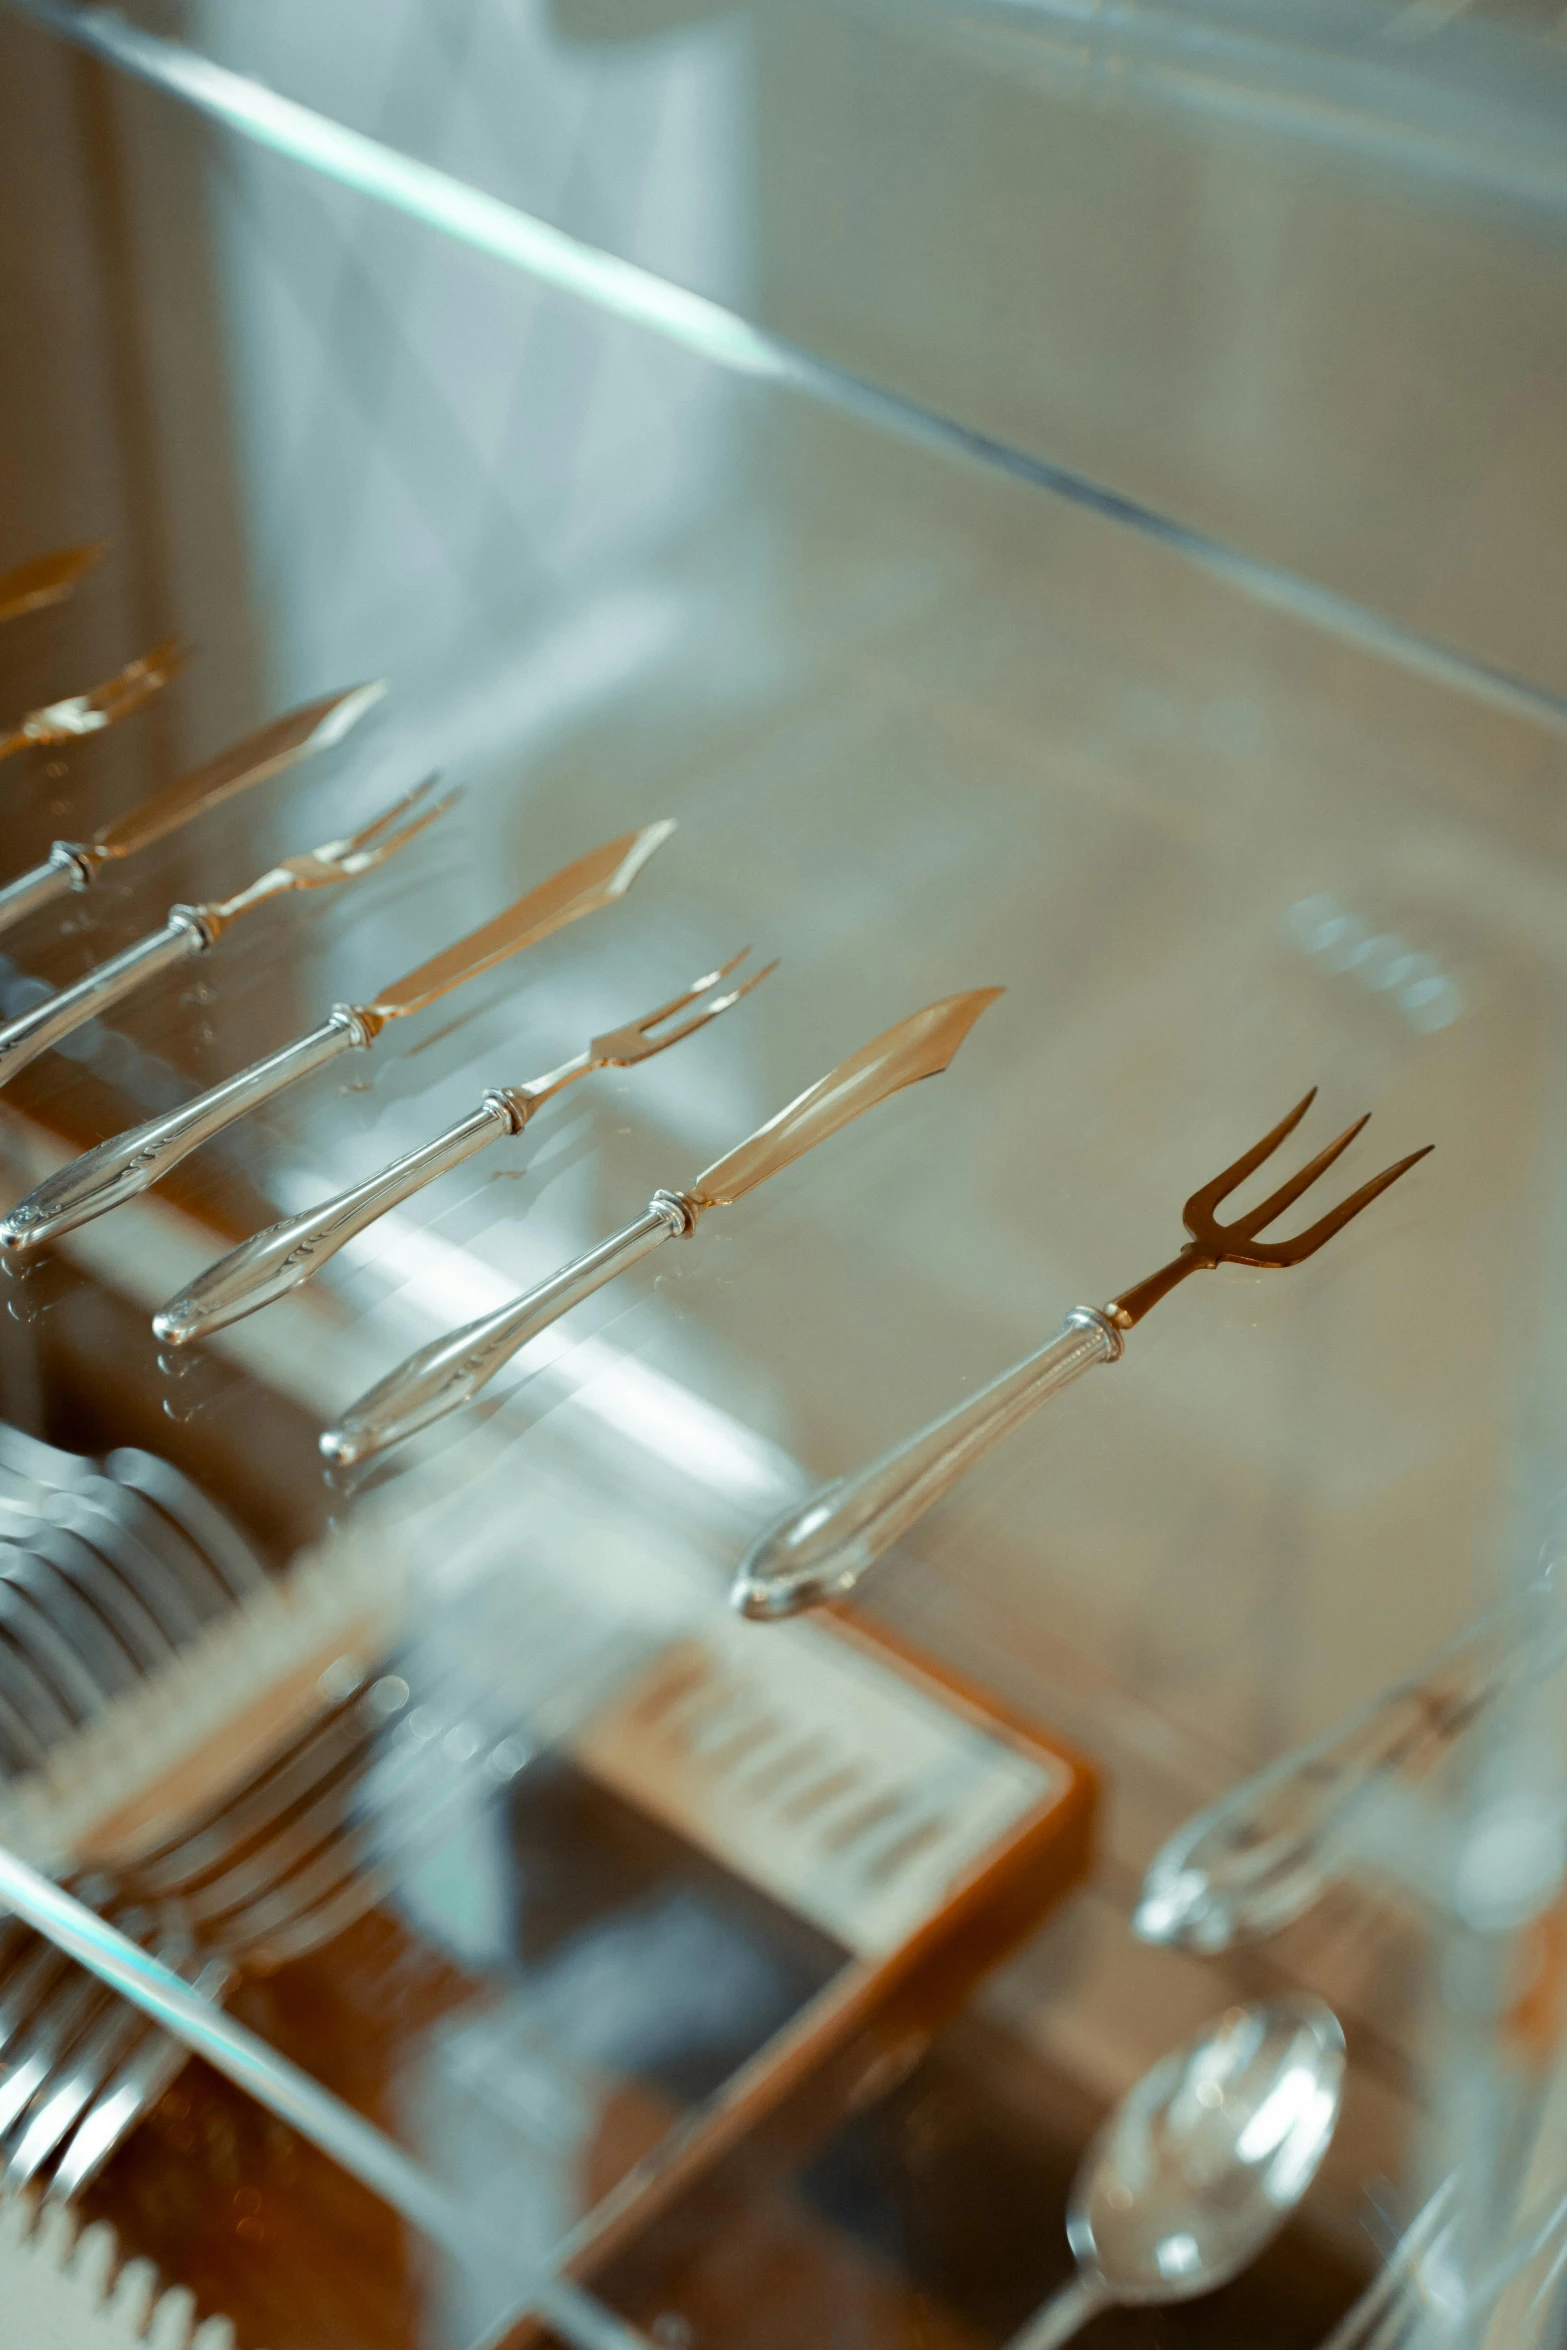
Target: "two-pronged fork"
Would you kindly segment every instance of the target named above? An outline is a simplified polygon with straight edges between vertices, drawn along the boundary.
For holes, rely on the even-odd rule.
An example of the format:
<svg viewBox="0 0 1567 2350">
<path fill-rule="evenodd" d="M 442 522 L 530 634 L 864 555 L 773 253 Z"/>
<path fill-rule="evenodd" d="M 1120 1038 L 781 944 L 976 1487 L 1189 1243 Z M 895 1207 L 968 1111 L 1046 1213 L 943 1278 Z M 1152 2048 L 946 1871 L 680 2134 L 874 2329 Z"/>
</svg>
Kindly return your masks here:
<svg viewBox="0 0 1567 2350">
<path fill-rule="evenodd" d="M 557 930 L 623 897 L 646 862 L 675 828 L 673 820 L 658 820 L 596 848 L 567 866 L 482 925 L 363 1002 L 335 1006 L 323 1024 L 181 1107 L 97 1145 L 48 1177 L 0 1222 L 0 1247 L 20 1252 L 53 1240 L 149 1188 L 214 1136 L 347 1050 L 369 1048 L 389 1022 L 415 1014 Z"/>
<path fill-rule="evenodd" d="M 741 1614 L 761 1620 L 787 1616 L 849 1592 L 882 1554 L 917 1522 L 993 1445 L 1094 1364 L 1119 1359 L 1127 1331 L 1189 1274 L 1228 1262 L 1269 1269 L 1296 1265 L 1314 1253 L 1431 1149 L 1429 1145 L 1386 1169 L 1294 1239 L 1268 1243 L 1258 1236 L 1340 1156 L 1368 1121 L 1363 1116 L 1256 1208 L 1221 1226 L 1214 1212 L 1295 1129 L 1315 1098 L 1315 1087 L 1274 1129 L 1187 1201 L 1182 1215 L 1190 1238 L 1170 1263 L 1102 1308 L 1074 1307 L 1051 1342 L 958 1407 L 858 1471 L 831 1483 L 769 1530 L 748 1552 L 736 1573 L 731 1596 Z"/>
<path fill-rule="evenodd" d="M 331 694 L 278 718 L 154 794 L 128 814 L 100 827 L 86 842 L 55 841 L 45 861 L 0 888 L 0 930 L 67 893 L 88 889 L 109 865 L 139 852 L 188 822 L 316 752 L 336 746 L 386 690 L 379 682 Z"/>
<path fill-rule="evenodd" d="M 645 1016 L 593 1038 L 586 1048 L 558 1067 L 517 1087 L 487 1091 L 476 1111 L 448 1131 L 323 1204 L 273 1225 L 203 1271 L 190 1288 L 164 1306 L 152 1321 L 157 1336 L 178 1346 L 226 1327 L 307 1281 L 352 1238 L 439 1176 L 499 1138 L 519 1134 L 547 1101 L 583 1076 L 605 1068 L 637 1066 L 686 1038 L 735 1005 L 777 966 L 772 962 L 693 1012 L 690 1008 L 738 969 L 749 947 Z M 670 1027 L 682 1011 L 690 1016 Z"/>
<path fill-rule="evenodd" d="M 52 746 L 102 731 L 129 716 L 169 682 L 188 657 L 180 639 L 172 636 L 92 690 L 30 712 L 11 733 L 0 737 L 0 761 L 29 746 Z"/>
<path fill-rule="evenodd" d="M 413 813 L 434 782 L 432 776 L 354 834 L 325 842 L 314 850 L 281 862 L 231 899 L 195 906 L 175 905 L 164 926 L 96 968 L 75 985 L 49 997 L 0 1028 L 0 1085 L 5 1083 L 40 1054 L 87 1021 L 118 1003 L 145 981 L 177 962 L 208 950 L 236 920 L 259 905 L 286 894 L 348 882 L 372 872 L 405 847 L 452 804 L 455 793 Z"/>
</svg>

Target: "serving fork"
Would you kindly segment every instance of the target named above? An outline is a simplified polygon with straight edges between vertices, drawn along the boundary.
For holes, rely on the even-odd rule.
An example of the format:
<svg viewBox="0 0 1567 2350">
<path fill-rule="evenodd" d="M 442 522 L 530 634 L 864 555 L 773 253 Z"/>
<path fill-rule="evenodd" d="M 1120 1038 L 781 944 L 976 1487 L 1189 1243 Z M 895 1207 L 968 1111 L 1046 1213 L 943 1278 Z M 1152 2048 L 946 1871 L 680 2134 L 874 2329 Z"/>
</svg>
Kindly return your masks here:
<svg viewBox="0 0 1567 2350">
<path fill-rule="evenodd" d="M 79 580 L 100 561 L 107 549 L 107 542 L 101 541 L 82 544 L 33 558 L 0 577 L 0 624 L 61 602 L 71 594 Z"/>
<path fill-rule="evenodd" d="M 963 1403 L 859 1470 L 829 1484 L 783 1518 L 753 1545 L 736 1572 L 731 1596 L 739 1612 L 758 1621 L 786 1616 L 848 1593 L 877 1559 L 961 1479 L 993 1446 L 1093 1365 L 1120 1359 L 1126 1333 L 1189 1275 L 1227 1262 L 1274 1270 L 1299 1264 L 1322 1247 L 1434 1146 L 1418 1150 L 1388 1167 L 1296 1237 L 1271 1243 L 1261 1235 L 1339 1157 L 1368 1122 L 1364 1115 L 1260 1204 L 1223 1226 L 1215 1211 L 1297 1128 L 1315 1098 L 1315 1087 L 1268 1134 L 1188 1199 L 1182 1215 L 1189 1238 L 1171 1262 L 1103 1307 L 1074 1307 L 1051 1342 Z"/>
<path fill-rule="evenodd" d="M 10 734 L 0 736 L 0 761 L 28 747 L 56 745 L 102 731 L 137 711 L 179 671 L 188 655 L 179 637 L 170 637 L 92 690 L 31 711 Z"/>
<path fill-rule="evenodd" d="M 177 828 L 311 754 L 337 745 L 386 689 L 378 682 L 331 694 L 280 717 L 150 797 L 128 815 L 99 829 L 86 843 L 55 841 L 46 860 L 0 890 L 0 931 L 60 896 L 91 887 L 106 866 L 141 851 Z"/>
<path fill-rule="evenodd" d="M 336 838 L 270 868 L 234 897 L 198 905 L 175 905 L 164 925 L 85 975 L 81 981 L 44 999 L 0 1028 L 0 1086 L 81 1025 L 119 1003 L 147 981 L 177 963 L 208 951 L 234 923 L 256 908 L 288 894 L 347 883 L 375 871 L 408 845 L 454 803 L 455 792 L 427 807 L 418 806 L 435 780 L 432 776 L 352 835 Z"/>
<path fill-rule="evenodd" d="M 362 1004 L 337 1004 L 322 1025 L 184 1106 L 101 1144 L 50 1176 L 0 1222 L 0 1245 L 18 1253 L 52 1240 L 149 1188 L 206 1141 L 348 1049 L 369 1048 L 390 1021 L 415 1014 L 554 931 L 620 898 L 675 825 L 662 819 L 601 846 L 562 870 L 492 919 Z"/>
<path fill-rule="evenodd" d="M 152 1318 L 155 1335 L 178 1346 L 227 1326 L 306 1282 L 352 1238 L 394 1207 L 495 1140 L 521 1133 L 542 1105 L 582 1077 L 601 1069 L 635 1067 L 688 1037 L 737 1004 L 777 966 L 772 962 L 697 1009 L 698 1000 L 733 974 L 750 950 L 746 949 L 648 1014 L 596 1037 L 579 1053 L 548 1073 L 515 1087 L 487 1091 L 471 1116 L 335 1198 L 266 1229 L 205 1270 Z"/>
<path fill-rule="evenodd" d="M 318 1441 L 325 1457 L 349 1466 L 416 1432 L 476 1395 L 512 1354 L 609 1281 L 670 1238 L 688 1236 L 707 1209 L 733 1203 L 892 1093 L 945 1070 L 977 1019 L 1003 991 L 984 987 L 939 1000 L 894 1025 L 811 1086 L 737 1147 L 702 1172 L 685 1192 L 656 1191 L 642 1216 L 513 1303 L 419 1350 L 360 1398 Z"/>
</svg>

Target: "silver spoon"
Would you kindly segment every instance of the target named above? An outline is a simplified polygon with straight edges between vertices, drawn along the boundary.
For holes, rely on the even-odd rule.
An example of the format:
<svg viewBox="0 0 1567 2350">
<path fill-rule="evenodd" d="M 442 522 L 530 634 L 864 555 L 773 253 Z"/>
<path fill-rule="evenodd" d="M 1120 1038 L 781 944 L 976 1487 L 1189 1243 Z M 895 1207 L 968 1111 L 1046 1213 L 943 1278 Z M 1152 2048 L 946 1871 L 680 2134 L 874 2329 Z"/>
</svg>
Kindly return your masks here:
<svg viewBox="0 0 1567 2350">
<path fill-rule="evenodd" d="M 1308 1994 L 1227 2010 L 1190 2043 L 1166 2056 L 1135 2086 L 1098 2132 L 1079 2165 L 1069 2200 L 1066 2231 L 1079 2271 L 1014 2337 L 1007 2350 L 1054 2350 L 1109 2306 L 1173 2303 L 1197 2297 L 1227 2283 L 1259 2254 L 1303 2197 L 1331 2140 L 1341 2103 L 1345 2040 L 1332 2010 Z"/>
</svg>

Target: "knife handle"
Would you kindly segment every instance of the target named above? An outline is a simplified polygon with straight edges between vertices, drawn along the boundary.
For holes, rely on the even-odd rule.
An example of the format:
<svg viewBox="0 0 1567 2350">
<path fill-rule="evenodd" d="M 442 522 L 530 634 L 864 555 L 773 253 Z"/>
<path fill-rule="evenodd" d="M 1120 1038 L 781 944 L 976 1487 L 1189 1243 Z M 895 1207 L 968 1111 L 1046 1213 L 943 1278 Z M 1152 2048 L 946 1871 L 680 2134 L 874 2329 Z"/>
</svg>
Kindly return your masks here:
<svg viewBox="0 0 1567 2350">
<path fill-rule="evenodd" d="M 919 1520 L 995 1444 L 1095 1363 L 1118 1360 L 1124 1344 L 1120 1331 L 1095 1308 L 1075 1307 L 1051 1342 L 967 1400 L 861 1469 L 829 1484 L 785 1516 L 751 1547 L 736 1573 L 730 1597 L 739 1612 L 757 1621 L 785 1617 L 849 1592 L 878 1558 Z"/>
<path fill-rule="evenodd" d="M 344 1051 L 368 1040 L 352 1008 L 339 1005 L 321 1027 L 180 1108 L 99 1145 L 50 1176 L 0 1222 L 0 1246 L 19 1253 L 54 1239 L 154 1185 L 185 1157 L 235 1121 Z"/>
<path fill-rule="evenodd" d="M 420 1349 L 354 1403 L 320 1439 L 320 1451 L 336 1464 L 349 1465 L 399 1442 L 473 1397 L 511 1356 L 570 1309 L 668 1239 L 689 1232 L 696 1218 L 690 1202 L 662 1190 L 654 1196 L 642 1217 L 511 1304 Z"/>
<path fill-rule="evenodd" d="M 99 965 L 73 986 L 52 994 L 0 1028 L 0 1086 L 6 1083 L 45 1051 L 91 1019 L 123 1000 L 146 980 L 206 947 L 207 937 L 199 923 L 186 909 L 176 908 L 164 927 Z"/>
<path fill-rule="evenodd" d="M 55 843 L 48 859 L 0 890 L 0 931 L 4 931 L 27 915 L 65 895 L 87 887 L 92 867 L 82 852 L 65 843 Z"/>
<path fill-rule="evenodd" d="M 153 1330 L 159 1338 L 177 1346 L 210 1335 L 302 1285 L 351 1239 L 408 1197 L 494 1140 L 515 1130 L 518 1123 L 501 1100 L 489 1095 L 474 1114 L 439 1137 L 322 1204 L 268 1227 L 209 1267 L 153 1317 Z"/>
</svg>

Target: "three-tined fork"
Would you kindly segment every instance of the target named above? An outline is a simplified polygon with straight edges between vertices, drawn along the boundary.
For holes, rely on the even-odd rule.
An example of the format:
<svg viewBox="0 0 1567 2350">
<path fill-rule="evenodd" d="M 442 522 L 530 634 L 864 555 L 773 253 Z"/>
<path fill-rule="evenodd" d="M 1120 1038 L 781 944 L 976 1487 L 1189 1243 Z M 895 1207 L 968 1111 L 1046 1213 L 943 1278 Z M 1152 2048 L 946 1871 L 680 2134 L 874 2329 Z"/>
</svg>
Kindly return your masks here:
<svg viewBox="0 0 1567 2350">
<path fill-rule="evenodd" d="M 269 1227 L 209 1267 L 153 1317 L 156 1336 L 175 1345 L 199 1339 L 234 1322 L 307 1281 L 349 1241 L 401 1202 L 493 1141 L 520 1133 L 542 1105 L 580 1078 L 600 1069 L 636 1066 L 684 1040 L 733 1007 L 777 967 L 772 962 L 702 1004 L 701 999 L 730 978 L 750 952 L 749 947 L 641 1017 L 594 1037 L 582 1051 L 551 1071 L 518 1086 L 488 1091 L 473 1114 L 441 1135 L 325 1203 Z"/>
<path fill-rule="evenodd" d="M 0 1085 L 87 1021 L 120 1002 L 144 982 L 174 964 L 209 950 L 233 923 L 255 908 L 287 894 L 350 882 L 371 873 L 401 851 L 453 804 L 455 792 L 427 806 L 420 806 L 437 779 L 432 775 L 352 834 L 324 842 L 315 849 L 281 861 L 231 898 L 198 905 L 175 905 L 164 926 L 103 963 L 71 987 L 49 996 L 0 1028 Z"/>
<path fill-rule="evenodd" d="M 967 1401 L 860 1469 L 822 1488 L 803 1506 L 792 1510 L 751 1547 L 736 1572 L 730 1596 L 739 1612 L 758 1621 L 786 1616 L 843 1595 L 994 1445 L 1095 1363 L 1117 1361 L 1124 1349 L 1124 1334 L 1191 1273 L 1229 1262 L 1267 1270 L 1292 1266 L 1310 1257 L 1434 1146 L 1413 1152 L 1373 1178 L 1298 1236 L 1267 1242 L 1261 1235 L 1341 1155 L 1368 1122 L 1364 1115 L 1258 1206 L 1221 1226 L 1215 1211 L 1293 1132 L 1315 1099 L 1314 1087 L 1276 1127 L 1187 1200 L 1182 1216 L 1190 1238 L 1168 1264 L 1103 1307 L 1074 1307 L 1053 1340 Z"/>
</svg>

